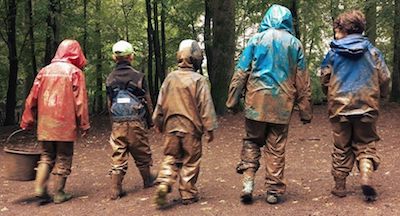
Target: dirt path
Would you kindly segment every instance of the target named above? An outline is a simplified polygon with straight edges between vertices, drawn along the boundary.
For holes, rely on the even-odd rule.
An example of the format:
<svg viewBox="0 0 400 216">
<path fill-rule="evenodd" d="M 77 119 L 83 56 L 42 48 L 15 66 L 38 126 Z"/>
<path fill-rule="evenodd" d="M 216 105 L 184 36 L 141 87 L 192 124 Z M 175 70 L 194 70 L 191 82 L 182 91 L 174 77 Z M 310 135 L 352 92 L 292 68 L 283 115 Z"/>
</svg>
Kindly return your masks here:
<svg viewBox="0 0 400 216">
<path fill-rule="evenodd" d="M 75 146 L 75 153 L 72 173 L 65 188 L 75 196 L 71 201 L 61 205 L 50 204 L 39 207 L 28 201 L 33 195 L 33 181 L 25 182 L 9 181 L 4 178 L 4 152 L 0 150 L 0 215 L 162 215 L 302 215 L 400 215 L 400 157 L 400 106 L 388 104 L 384 107 L 379 120 L 378 130 L 383 140 L 377 144 L 382 162 L 375 179 L 380 199 L 372 204 L 364 204 L 358 182 L 358 171 L 354 170 L 348 180 L 348 189 L 351 193 L 345 198 L 341 199 L 331 196 L 330 191 L 333 181 L 330 172 L 331 129 L 326 114 L 326 106 L 315 106 L 315 115 L 312 124 L 303 126 L 295 112 L 292 119 L 287 147 L 285 175 L 288 183 L 284 204 L 270 205 L 264 202 L 263 177 L 265 172 L 263 164 L 257 174 L 255 195 L 257 200 L 251 205 L 242 205 L 238 199 L 241 189 L 240 176 L 235 173 L 235 167 L 238 160 L 241 147 L 241 140 L 244 134 L 242 115 L 228 116 L 219 119 L 219 127 L 213 144 L 204 144 L 201 171 L 198 183 L 202 199 L 196 204 L 184 206 L 175 201 L 168 209 L 161 211 L 156 209 L 152 201 L 155 188 L 143 190 L 141 180 L 132 160 L 129 161 L 128 173 L 124 181 L 124 187 L 128 195 L 117 201 L 108 201 L 110 179 L 107 175 L 110 161 L 109 156 L 110 147 L 108 146 L 109 124 L 108 118 L 96 118 L 93 124 L 94 128 L 87 140 L 80 140 Z M 155 169 L 159 166 L 162 156 L 162 136 L 151 132 L 151 139 Z M 12 128 L 1 128 L 0 138 L 2 141 Z M 173 193 L 169 196 L 170 200 L 179 199 L 176 186 Z"/>
</svg>

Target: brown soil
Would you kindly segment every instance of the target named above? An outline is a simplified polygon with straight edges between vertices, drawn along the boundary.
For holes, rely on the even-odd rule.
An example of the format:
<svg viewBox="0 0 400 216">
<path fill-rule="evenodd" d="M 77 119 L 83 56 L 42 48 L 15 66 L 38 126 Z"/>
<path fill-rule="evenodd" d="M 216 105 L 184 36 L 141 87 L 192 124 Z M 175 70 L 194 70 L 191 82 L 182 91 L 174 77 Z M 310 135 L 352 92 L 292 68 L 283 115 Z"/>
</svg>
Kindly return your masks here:
<svg viewBox="0 0 400 216">
<path fill-rule="evenodd" d="M 153 203 L 154 188 L 142 189 L 142 181 L 132 160 L 129 161 L 129 169 L 124 182 L 124 189 L 129 193 L 118 201 L 109 201 L 108 196 L 110 188 L 110 179 L 107 174 L 110 167 L 109 124 L 107 117 L 93 118 L 93 129 L 87 139 L 80 140 L 76 143 L 72 174 L 68 180 L 66 191 L 73 193 L 74 199 L 61 205 L 50 204 L 39 206 L 33 200 L 33 181 L 24 182 L 12 181 L 5 179 L 4 151 L 0 151 L 0 215 L 400 215 L 400 162 L 399 158 L 400 144 L 400 105 L 388 104 L 383 106 L 378 125 L 378 131 L 382 139 L 377 145 L 382 161 L 381 165 L 375 175 L 374 181 L 380 197 L 375 203 L 364 203 L 358 181 L 359 173 L 355 168 L 348 179 L 348 196 L 344 198 L 337 198 L 330 194 L 333 181 L 330 171 L 330 153 L 332 146 L 331 131 L 324 106 L 316 106 L 313 123 L 304 126 L 298 119 L 298 113 L 293 114 L 286 151 L 286 165 L 285 174 L 288 185 L 283 204 L 271 205 L 264 202 L 263 177 L 265 173 L 263 163 L 257 174 L 256 181 L 255 202 L 251 205 L 240 204 L 239 197 L 241 187 L 240 176 L 234 172 L 241 148 L 241 140 L 244 134 L 243 123 L 243 115 L 227 116 L 219 118 L 219 128 L 216 132 L 214 142 L 203 146 L 203 155 L 200 176 L 197 185 L 200 189 L 201 199 L 198 203 L 186 206 L 179 204 L 176 184 L 169 198 L 171 204 L 166 210 L 158 210 Z M 154 166 L 158 170 L 162 155 L 162 136 L 152 131 L 150 137 L 153 152 Z M 4 144 L 5 137 L 16 128 L 0 128 L 0 138 Z M 54 191 L 51 183 L 49 191 Z"/>
</svg>

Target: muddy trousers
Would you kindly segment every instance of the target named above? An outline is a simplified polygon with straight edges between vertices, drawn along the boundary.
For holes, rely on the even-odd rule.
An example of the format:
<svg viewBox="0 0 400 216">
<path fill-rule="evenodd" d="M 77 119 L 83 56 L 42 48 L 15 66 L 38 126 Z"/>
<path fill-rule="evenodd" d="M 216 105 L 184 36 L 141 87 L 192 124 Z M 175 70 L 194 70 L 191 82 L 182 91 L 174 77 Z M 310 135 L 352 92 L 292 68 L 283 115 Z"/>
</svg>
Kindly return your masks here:
<svg viewBox="0 0 400 216">
<path fill-rule="evenodd" d="M 276 124 L 264 122 L 260 122 L 248 119 L 246 119 L 245 122 L 246 136 L 243 143 L 241 154 L 241 160 L 237 167 L 237 172 L 241 174 L 247 169 L 251 168 L 257 171 L 260 165 L 261 149 L 263 147 L 263 151 L 266 168 L 265 187 L 268 193 L 283 194 L 286 189 L 286 184 L 284 180 L 285 154 L 285 149 L 288 133 L 288 125 L 284 124 Z"/>
<path fill-rule="evenodd" d="M 332 155 L 332 176 L 339 178 L 344 178 L 348 176 L 352 169 L 355 161 L 357 163 L 357 167 L 359 161 L 364 158 L 370 159 L 373 163 L 374 171 L 378 168 L 380 161 L 376 148 L 376 141 L 380 140 L 376 130 L 376 124 L 377 114 L 364 114 L 366 115 L 345 116 L 341 116 L 330 119 L 333 132 L 334 145 Z"/>
<path fill-rule="evenodd" d="M 114 122 L 112 125 L 112 131 L 110 139 L 110 143 L 112 150 L 112 163 L 111 174 L 118 174 L 125 175 L 128 168 L 128 162 L 129 154 L 131 154 L 135 161 L 135 163 L 139 170 L 147 168 L 152 165 L 152 156 L 150 146 L 148 140 L 147 134 L 147 130 L 142 122 L 138 121 L 132 121 L 128 122 Z"/>
<path fill-rule="evenodd" d="M 197 181 L 200 169 L 200 160 L 202 153 L 202 148 L 201 139 L 190 134 L 178 132 L 166 134 L 164 146 L 164 153 L 165 157 L 161 165 L 160 171 L 158 175 L 157 182 L 161 184 L 166 184 L 170 189 L 175 182 L 179 175 L 179 191 L 182 199 L 190 199 L 198 196 L 198 190 L 195 185 Z"/>
<path fill-rule="evenodd" d="M 74 148 L 74 142 L 47 141 L 43 141 L 39 143 L 41 144 L 42 152 L 39 163 L 44 163 L 49 165 L 51 171 L 52 169 L 52 174 L 56 175 L 60 175 L 66 178 L 71 172 L 72 160 Z"/>
</svg>

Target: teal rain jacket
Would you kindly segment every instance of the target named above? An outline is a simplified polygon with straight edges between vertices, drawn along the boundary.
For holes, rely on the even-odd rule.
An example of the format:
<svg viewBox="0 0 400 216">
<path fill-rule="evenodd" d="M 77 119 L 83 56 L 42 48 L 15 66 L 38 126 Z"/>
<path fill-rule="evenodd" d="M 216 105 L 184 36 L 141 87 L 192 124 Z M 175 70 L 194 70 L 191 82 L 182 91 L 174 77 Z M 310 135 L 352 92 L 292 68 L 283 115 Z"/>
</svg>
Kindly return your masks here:
<svg viewBox="0 0 400 216">
<path fill-rule="evenodd" d="M 300 119 L 308 121 L 312 119 L 310 77 L 306 69 L 303 49 L 301 43 L 294 35 L 291 11 L 284 7 L 279 5 L 272 5 L 264 17 L 259 28 L 259 32 L 249 39 L 247 46 L 242 53 L 236 67 L 236 70 L 230 85 L 228 99 L 226 104 L 228 108 L 232 108 L 237 105 L 244 89 L 245 91 L 245 117 L 252 120 L 280 124 L 288 124 L 293 110 L 294 104 L 298 104 L 300 111 Z"/>
</svg>

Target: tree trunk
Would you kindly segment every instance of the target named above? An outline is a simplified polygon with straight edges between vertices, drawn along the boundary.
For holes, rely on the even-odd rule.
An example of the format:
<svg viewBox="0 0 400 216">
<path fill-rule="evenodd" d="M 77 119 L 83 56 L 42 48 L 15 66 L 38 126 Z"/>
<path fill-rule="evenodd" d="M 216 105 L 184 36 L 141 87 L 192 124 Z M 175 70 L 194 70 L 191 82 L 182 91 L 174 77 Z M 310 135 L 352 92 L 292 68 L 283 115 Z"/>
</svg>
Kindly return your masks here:
<svg viewBox="0 0 400 216">
<path fill-rule="evenodd" d="M 158 0 L 153 0 L 153 8 L 154 32 L 153 31 L 154 39 L 153 37 L 154 46 L 155 62 L 156 70 L 154 82 L 154 93 L 157 94 L 158 92 L 159 86 L 159 82 L 161 79 L 160 75 L 161 73 L 161 53 L 159 37 L 159 29 L 158 10 Z"/>
<path fill-rule="evenodd" d="M 15 124 L 15 119 L 16 97 L 17 82 L 18 70 L 18 63 L 16 43 L 16 23 L 17 9 L 17 5 L 15 0 L 8 0 L 7 15 L 7 44 L 8 48 L 9 70 L 9 75 L 7 95 L 6 104 L 6 114 L 5 125 L 11 125 Z"/>
<path fill-rule="evenodd" d="M 45 65 L 46 65 L 50 64 L 53 57 L 56 51 L 58 45 L 60 41 L 59 37 L 60 33 L 59 26 L 59 22 L 58 18 L 61 11 L 60 4 L 60 0 L 50 0 L 49 3 L 49 12 L 46 20 L 47 24 L 46 42 L 45 53 L 44 61 Z"/>
<path fill-rule="evenodd" d="M 86 56 L 88 55 L 88 51 L 87 46 L 88 42 L 88 18 L 87 20 L 88 11 L 87 13 L 88 0 L 83 0 L 83 20 L 84 24 L 83 41 L 83 50 Z"/>
<path fill-rule="evenodd" d="M 162 6 L 161 11 L 161 42 L 162 56 L 161 71 L 160 76 L 161 82 L 163 82 L 165 78 L 166 70 L 167 72 L 166 63 L 166 39 L 165 28 L 165 24 L 166 16 L 165 18 L 166 5 L 165 1 L 161 1 Z"/>
<path fill-rule="evenodd" d="M 400 48 L 400 0 L 395 0 L 394 31 L 394 52 L 393 63 L 392 82 L 391 101 L 395 101 L 400 102 L 400 54 L 398 51 Z"/>
<path fill-rule="evenodd" d="M 300 25 L 298 13 L 298 2 L 295 0 L 291 0 L 290 9 L 291 13 L 292 13 L 294 29 L 295 31 L 295 35 L 299 40 L 301 36 L 299 28 Z"/>
<path fill-rule="evenodd" d="M 214 74 L 212 70 L 213 69 L 212 64 L 213 60 L 212 49 L 212 31 L 211 27 L 212 17 L 212 9 L 211 0 L 205 0 L 205 15 L 204 34 L 205 51 L 207 63 L 207 72 L 210 79 L 211 80 L 215 79 L 214 78 Z"/>
<path fill-rule="evenodd" d="M 35 52 L 35 47 L 34 30 L 33 26 L 34 26 L 33 22 L 32 11 L 32 0 L 27 0 L 26 3 L 25 7 L 26 15 L 26 22 L 28 26 L 29 44 L 29 49 L 30 61 L 31 65 L 27 67 L 27 72 L 25 80 L 25 95 L 28 95 L 32 86 L 34 78 L 36 77 L 37 73 L 37 66 Z"/>
<path fill-rule="evenodd" d="M 153 85 L 153 78 L 152 74 L 153 74 L 152 70 L 153 58 L 153 34 L 152 19 L 151 4 L 150 0 L 146 0 L 146 4 L 147 22 L 147 27 L 148 47 L 148 75 L 147 73 L 148 81 L 148 86 L 150 93 L 151 94 L 153 103 L 155 102 L 154 92 Z"/>
<path fill-rule="evenodd" d="M 96 49 L 96 59 L 97 57 L 96 66 L 96 94 L 95 92 L 96 98 L 96 110 L 97 114 L 102 112 L 104 107 L 103 100 L 103 89 L 102 68 L 102 45 L 101 32 L 100 25 L 101 25 L 99 20 L 96 21 L 95 30 L 97 44 Z M 101 0 L 96 0 L 96 12 L 97 14 L 101 14 Z"/>
<path fill-rule="evenodd" d="M 377 5 L 376 0 L 366 0 L 365 12 L 366 16 L 366 35 L 369 39 L 369 40 L 373 45 L 377 44 L 374 42 L 376 41 L 377 33 L 376 34 L 377 24 L 376 20 L 377 16 Z"/>
<path fill-rule="evenodd" d="M 223 115 L 226 110 L 225 104 L 227 97 L 228 90 L 230 79 L 234 70 L 235 39 L 235 1 L 227 0 L 214 0 L 213 5 L 213 51 L 213 78 L 211 82 L 212 89 L 211 90 L 217 114 Z"/>
</svg>

